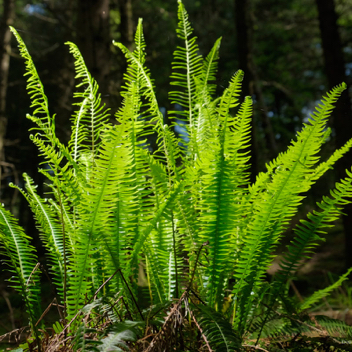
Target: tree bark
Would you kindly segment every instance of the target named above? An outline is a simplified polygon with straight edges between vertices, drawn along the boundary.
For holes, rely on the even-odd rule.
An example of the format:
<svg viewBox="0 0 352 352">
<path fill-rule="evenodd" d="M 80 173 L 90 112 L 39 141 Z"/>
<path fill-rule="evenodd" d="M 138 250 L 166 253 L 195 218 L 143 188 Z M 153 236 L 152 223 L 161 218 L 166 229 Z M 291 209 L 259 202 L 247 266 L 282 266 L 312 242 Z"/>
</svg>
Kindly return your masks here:
<svg viewBox="0 0 352 352">
<path fill-rule="evenodd" d="M 12 25 L 15 14 L 15 0 L 4 0 L 3 5 L 3 16 L 1 21 L 0 30 L 0 162 L 3 163 L 5 162 L 4 146 L 4 141 L 6 133 L 7 124 L 6 107 L 6 98 L 8 82 L 8 75 L 10 62 L 11 42 L 11 34 L 9 26 Z M 0 165 L 0 182 L 1 180 L 2 165 Z"/>
<path fill-rule="evenodd" d="M 83 56 L 89 71 L 99 84 L 102 95 L 102 100 L 107 103 L 110 83 L 110 73 L 111 53 L 110 46 L 111 44 L 109 18 L 109 0 L 78 0 L 77 36 L 77 44 Z"/>
<path fill-rule="evenodd" d="M 329 87 L 330 89 L 339 84 L 346 82 L 345 67 L 343 55 L 343 51 L 337 23 L 337 15 L 335 9 L 335 5 L 333 0 L 316 0 L 318 12 L 319 22 L 325 65 L 325 69 Z M 337 103 L 333 113 L 333 127 L 335 131 L 335 145 L 337 149 L 348 141 L 352 136 L 352 112 L 350 100 L 347 89 L 342 95 Z M 352 267 L 352 204 L 345 206 L 344 213 L 347 215 L 343 217 L 343 222 L 345 234 L 345 241 L 346 267 Z M 336 172 L 339 179 L 346 177 L 345 169 L 351 169 L 352 152 L 349 152 L 345 157 L 336 164 Z"/>
<path fill-rule="evenodd" d="M 267 108 L 264 99 L 259 79 L 253 59 L 252 38 L 253 25 L 250 0 L 235 0 L 235 20 L 236 26 L 237 48 L 240 68 L 244 71 L 243 92 L 245 96 L 254 96 L 258 102 L 259 110 L 258 117 L 260 117 L 260 121 L 257 122 L 255 118 L 256 114 L 253 115 L 252 131 L 252 167 L 251 169 L 252 181 L 254 181 L 257 174 L 258 174 L 260 157 L 259 152 L 259 142 L 257 138 L 258 133 L 257 132 L 258 122 L 263 128 L 265 136 L 266 145 L 271 151 L 275 153 L 277 149 L 273 131 L 270 120 L 267 113 Z"/>
<path fill-rule="evenodd" d="M 46 69 L 50 72 L 55 72 L 55 79 L 51 88 L 52 94 L 49 100 L 52 111 L 56 116 L 56 132 L 59 139 L 68 142 L 71 132 L 69 124 L 70 118 L 72 114 L 73 92 L 75 83 L 75 75 L 72 55 L 69 53 L 68 46 L 64 44 L 69 41 L 76 43 L 75 30 L 76 2 L 69 0 L 62 0 L 59 2 L 47 2 L 47 10 L 60 25 L 62 33 L 62 39 L 56 49 L 48 53 L 45 61 L 47 62 L 49 67 Z M 56 59 L 60 56 L 60 60 Z"/>
<path fill-rule="evenodd" d="M 133 36 L 134 28 L 133 21 L 132 0 L 119 0 L 119 7 L 121 20 L 120 24 L 121 42 L 123 44 L 128 48 L 131 50 L 132 48 L 133 42 L 134 40 Z"/>
</svg>

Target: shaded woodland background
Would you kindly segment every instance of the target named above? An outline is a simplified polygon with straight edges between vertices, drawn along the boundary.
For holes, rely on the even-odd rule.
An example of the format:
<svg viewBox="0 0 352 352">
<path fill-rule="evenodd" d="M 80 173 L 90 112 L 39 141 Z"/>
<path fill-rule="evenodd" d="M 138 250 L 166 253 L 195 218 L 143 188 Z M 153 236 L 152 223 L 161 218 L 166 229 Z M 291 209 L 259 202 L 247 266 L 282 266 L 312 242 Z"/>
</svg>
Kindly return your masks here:
<svg viewBox="0 0 352 352">
<path fill-rule="evenodd" d="M 121 99 L 119 93 L 126 64 L 123 55 L 112 44 L 112 40 L 119 41 L 133 49 L 134 30 L 139 17 L 143 18 L 144 30 L 147 46 L 147 64 L 155 81 L 157 95 L 162 107 L 169 108 L 170 104 L 167 95 L 173 50 L 177 44 L 175 29 L 177 25 L 177 0 L 50 0 L 44 1 L 2 0 L 1 5 L 0 42 L 0 134 L 1 202 L 16 215 L 29 234 L 36 237 L 35 225 L 24 199 L 8 186 L 9 181 L 23 186 L 21 174 L 25 171 L 35 179 L 41 190 L 44 181 L 38 171 L 39 161 L 36 148 L 30 142 L 28 129 L 32 126 L 24 115 L 31 112 L 24 77 L 24 61 L 19 57 L 16 44 L 8 29 L 9 24 L 14 26 L 22 36 L 35 62 L 48 96 L 52 114 L 56 114 L 56 126 L 58 134 L 63 141 L 69 139 L 74 86 L 73 59 L 64 43 L 70 40 L 78 45 L 94 78 L 98 81 L 104 102 L 113 112 L 118 109 Z M 286 147 L 321 97 L 331 87 L 345 81 L 349 88 L 344 94 L 335 111 L 331 123 L 333 131 L 324 153 L 328 155 L 352 136 L 351 86 L 352 82 L 352 1 L 346 0 L 184 0 L 202 55 L 206 55 L 217 38 L 222 36 L 218 80 L 219 89 L 223 90 L 234 72 L 239 68 L 245 71 L 243 95 L 252 95 L 255 103 L 253 126 L 252 171 L 253 176 L 264 167 L 265 163 Z M 332 186 L 335 179 L 344 176 L 344 170 L 352 165 L 351 153 L 337 165 L 336 170 L 319 182 L 308 197 L 312 205 Z M 345 255 L 341 256 L 345 266 L 352 267 L 352 207 L 348 207 L 340 228 L 345 234 Z"/>
</svg>

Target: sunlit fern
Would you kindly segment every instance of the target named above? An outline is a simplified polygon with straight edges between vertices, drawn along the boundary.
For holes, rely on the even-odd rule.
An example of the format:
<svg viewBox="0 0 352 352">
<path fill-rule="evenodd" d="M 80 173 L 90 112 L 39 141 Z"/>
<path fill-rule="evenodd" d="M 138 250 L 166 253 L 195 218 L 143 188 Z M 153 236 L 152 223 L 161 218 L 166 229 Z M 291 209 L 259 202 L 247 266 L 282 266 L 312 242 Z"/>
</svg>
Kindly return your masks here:
<svg viewBox="0 0 352 352">
<path fill-rule="evenodd" d="M 328 136 L 327 121 L 336 101 L 346 87 L 344 83 L 332 89 L 324 98 L 309 120 L 284 152 L 268 164 L 251 185 L 249 176 L 252 99 L 248 96 L 241 100 L 241 86 L 244 74 L 240 69 L 235 73 L 223 93 L 216 97 L 217 88 L 215 83 L 221 38 L 217 40 L 204 60 L 199 54 L 197 42 L 184 5 L 178 0 L 178 43 L 172 65 L 169 119 L 173 122 L 166 126 L 159 106 L 151 73 L 146 65 L 142 19 L 138 23 L 135 38 L 135 49 L 131 51 L 120 43 L 114 43 L 127 58 L 128 66 L 121 94 L 123 98 L 122 107 L 112 116 L 101 102 L 98 84 L 90 74 L 76 44 L 67 43 L 74 58 L 77 82 L 72 119 L 71 137 L 66 147 L 56 136 L 54 116 L 50 115 L 44 88 L 28 50 L 15 29 L 11 28 L 19 44 L 20 54 L 25 60 L 29 94 L 34 112 L 27 116 L 34 124 L 32 140 L 38 148 L 44 167 L 40 170 L 47 179 L 45 198 L 38 194 L 33 180 L 24 173 L 25 187 L 20 190 L 31 208 L 48 258 L 49 272 L 64 309 L 63 331 L 60 336 L 78 334 L 73 345 L 78 349 L 104 350 L 126 346 L 118 332 L 107 335 L 97 344 L 85 338 L 89 331 L 94 334 L 88 318 L 83 325 L 76 320 L 88 303 L 101 310 L 103 305 L 96 304 L 100 298 L 113 297 L 118 293 L 124 299 L 117 315 L 108 321 L 112 324 L 118 319 L 138 320 L 146 318 L 139 305 L 147 300 L 157 306 L 170 307 L 173 299 L 179 298 L 177 310 L 189 313 L 203 337 L 202 343 L 223 350 L 238 348 L 248 337 L 273 336 L 295 332 L 302 334 L 314 324 L 314 320 L 300 321 L 306 309 L 327 295 L 345 280 L 350 270 L 328 288 L 318 291 L 300 305 L 292 302 L 284 288 L 295 273 L 302 258 L 309 257 L 320 243 L 326 227 L 340 216 L 342 206 L 351 201 L 352 189 L 352 174 L 348 171 L 345 179 L 337 183 L 330 197 L 324 197 L 313 212 L 295 228 L 292 242 L 272 283 L 265 282 L 265 274 L 273 258 L 273 253 L 311 186 L 351 148 L 352 139 L 325 161 L 320 161 L 319 153 Z M 35 249 L 10 213 L 1 208 L 0 221 L 0 241 L 10 269 L 15 275 L 10 284 L 22 294 L 33 331 L 38 334 L 35 325 L 40 316 L 40 280 Z M 348 339 L 350 331 L 336 323 L 321 319 L 330 334 L 336 333 Z M 138 286 L 139 280 L 147 282 L 147 289 L 142 292 Z M 156 135 L 156 143 L 153 150 L 149 140 L 152 134 Z M 193 304 L 189 305 L 184 293 L 192 294 Z"/>
</svg>

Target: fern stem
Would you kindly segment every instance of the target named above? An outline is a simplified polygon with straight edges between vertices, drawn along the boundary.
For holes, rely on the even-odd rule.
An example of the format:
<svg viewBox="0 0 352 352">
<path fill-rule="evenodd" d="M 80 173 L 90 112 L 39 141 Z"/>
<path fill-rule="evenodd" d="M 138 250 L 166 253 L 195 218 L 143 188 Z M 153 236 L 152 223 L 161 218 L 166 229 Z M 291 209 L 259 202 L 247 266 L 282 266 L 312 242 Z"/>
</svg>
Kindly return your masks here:
<svg viewBox="0 0 352 352">
<path fill-rule="evenodd" d="M 151 285 L 150 275 L 150 271 L 148 270 L 149 266 L 148 257 L 146 254 L 145 258 L 146 262 L 146 268 L 148 269 L 146 269 L 148 285 L 148 288 L 151 301 L 151 305 L 153 305 L 153 297 Z"/>
<path fill-rule="evenodd" d="M 203 243 L 200 247 L 197 253 L 196 261 L 195 262 L 194 269 L 192 274 L 191 279 L 188 286 L 188 288 L 189 290 L 191 286 L 194 279 L 195 274 L 196 272 L 197 264 L 198 264 L 201 251 L 205 246 L 209 245 L 209 241 L 207 241 Z"/>
<path fill-rule="evenodd" d="M 35 323 L 35 318 L 32 310 L 31 305 L 26 294 L 23 294 L 24 300 L 25 300 L 25 304 L 28 308 L 28 312 L 29 314 L 32 327 L 32 331 L 33 331 L 38 348 L 38 352 L 42 352 L 41 343 L 41 339 L 40 341 L 37 325 L 37 323 Z M 26 287 L 24 287 L 24 292 L 26 289 Z"/>
<path fill-rule="evenodd" d="M 144 321 L 144 317 L 135 298 L 127 282 L 128 281 L 126 281 L 121 269 L 116 270 L 119 272 L 127 288 L 130 293 L 132 299 L 143 321 Z"/>
<path fill-rule="evenodd" d="M 177 257 L 176 244 L 175 229 L 174 218 L 174 214 L 172 210 L 171 215 L 172 227 L 173 245 L 174 258 L 175 266 L 175 278 L 176 276 L 175 291 L 176 291 L 175 298 L 179 298 L 179 294 L 178 279 L 178 272 Z"/>
<path fill-rule="evenodd" d="M 66 299 L 67 293 L 66 295 L 67 279 L 67 259 L 66 246 L 65 225 L 63 215 L 64 210 L 63 207 L 60 189 L 58 186 L 58 195 L 60 210 L 60 220 L 62 228 L 63 244 L 64 270 L 63 291 L 63 301 L 64 309 L 63 316 L 64 314 L 64 319 L 66 319 Z M 65 336 L 65 341 L 66 339 L 66 334 Z"/>
</svg>

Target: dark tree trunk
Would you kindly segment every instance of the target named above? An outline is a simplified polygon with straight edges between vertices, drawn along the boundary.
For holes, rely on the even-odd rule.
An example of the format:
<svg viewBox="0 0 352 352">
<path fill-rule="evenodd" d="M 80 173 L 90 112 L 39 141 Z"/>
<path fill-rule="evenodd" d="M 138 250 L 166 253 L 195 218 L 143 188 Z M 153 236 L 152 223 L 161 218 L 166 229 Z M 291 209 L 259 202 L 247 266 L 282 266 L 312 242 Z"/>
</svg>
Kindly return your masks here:
<svg viewBox="0 0 352 352">
<path fill-rule="evenodd" d="M 68 0 L 58 2 L 48 2 L 48 9 L 55 19 L 59 22 L 63 32 L 62 41 L 58 47 L 48 54 L 46 61 L 50 63 L 49 72 L 55 72 L 55 78 L 52 96 L 49 99 L 52 111 L 56 116 L 56 132 L 60 140 L 68 141 L 71 133 L 69 121 L 72 114 L 73 93 L 75 81 L 75 75 L 72 55 L 69 53 L 68 46 L 63 43 L 70 41 L 76 43 L 76 38 L 74 37 L 76 2 Z M 60 56 L 60 60 L 56 59 Z"/>
<path fill-rule="evenodd" d="M 134 30 L 133 15 L 132 0 L 118 0 L 118 7 L 121 21 L 120 22 L 119 31 L 121 36 L 120 39 L 121 43 L 126 46 L 129 50 L 133 50 L 134 36 Z M 120 92 L 123 80 L 123 75 L 126 71 L 127 67 L 127 62 L 125 56 L 120 51 L 117 59 L 119 70 L 116 75 L 118 79 L 115 84 L 116 91 Z M 121 101 L 118 101 L 120 106 Z"/>
<path fill-rule="evenodd" d="M 123 44 L 131 50 L 132 49 L 134 28 L 133 21 L 132 0 L 119 0 L 119 7 L 121 19 L 120 26 L 121 39 L 121 43 Z"/>
<path fill-rule="evenodd" d="M 77 36 L 77 44 L 84 58 L 86 64 L 91 74 L 96 80 L 100 86 L 100 90 L 104 102 L 108 103 L 107 97 L 109 93 L 110 81 L 110 72 L 111 52 L 110 47 L 111 43 L 109 19 L 109 0 L 78 0 Z"/>
<path fill-rule="evenodd" d="M 248 12 L 249 2 L 248 0 L 235 0 L 235 20 L 236 28 L 237 48 L 239 63 L 239 67 L 245 72 L 242 88 L 244 96 L 254 96 L 253 82 L 254 80 L 250 62 L 251 53 L 249 37 L 249 16 Z M 256 124 L 253 116 L 251 138 L 252 143 L 251 146 L 251 180 L 253 183 L 258 172 L 258 148 L 256 128 Z"/>
<path fill-rule="evenodd" d="M 11 34 L 9 26 L 12 25 L 15 14 L 15 0 L 3 0 L 3 15 L 1 20 L 0 31 L 0 163 L 0 181 L 1 179 L 2 168 L 5 164 L 4 145 L 4 141 L 6 133 L 7 124 L 6 107 L 6 98 L 8 82 L 8 76 L 10 60 L 11 44 Z"/>
<path fill-rule="evenodd" d="M 255 113 L 253 117 L 252 132 L 252 160 L 252 170 L 251 168 L 252 181 L 254 181 L 259 169 L 259 165 L 264 161 L 262 156 L 259 153 L 259 142 L 257 138 L 258 133 L 257 132 L 258 125 L 261 125 L 264 131 L 266 143 L 267 147 L 271 149 L 271 152 L 276 152 L 277 148 L 271 124 L 267 112 L 266 106 L 261 88 L 260 82 L 253 59 L 252 40 L 253 21 L 252 19 L 251 4 L 250 0 L 235 0 L 235 20 L 236 26 L 237 48 L 239 59 L 239 63 L 240 67 L 245 73 L 243 84 L 243 92 L 245 96 L 255 96 L 258 103 L 258 114 Z M 256 115 L 261 121 L 256 121 Z"/>
<path fill-rule="evenodd" d="M 318 11 L 325 67 L 329 89 L 341 83 L 346 81 L 345 68 L 342 47 L 337 24 L 337 17 L 333 0 L 316 0 Z M 352 112 L 350 99 L 347 90 L 343 94 L 339 100 L 333 113 L 333 125 L 335 132 L 335 144 L 338 149 L 352 137 Z M 348 268 L 352 266 L 352 204 L 350 204 L 343 209 L 346 216 L 343 217 L 343 222 L 345 234 L 346 254 L 346 265 Z M 339 179 L 346 176 L 345 169 L 351 169 L 352 152 L 348 152 L 350 153 L 337 163 L 336 167 L 337 175 Z"/>
</svg>

